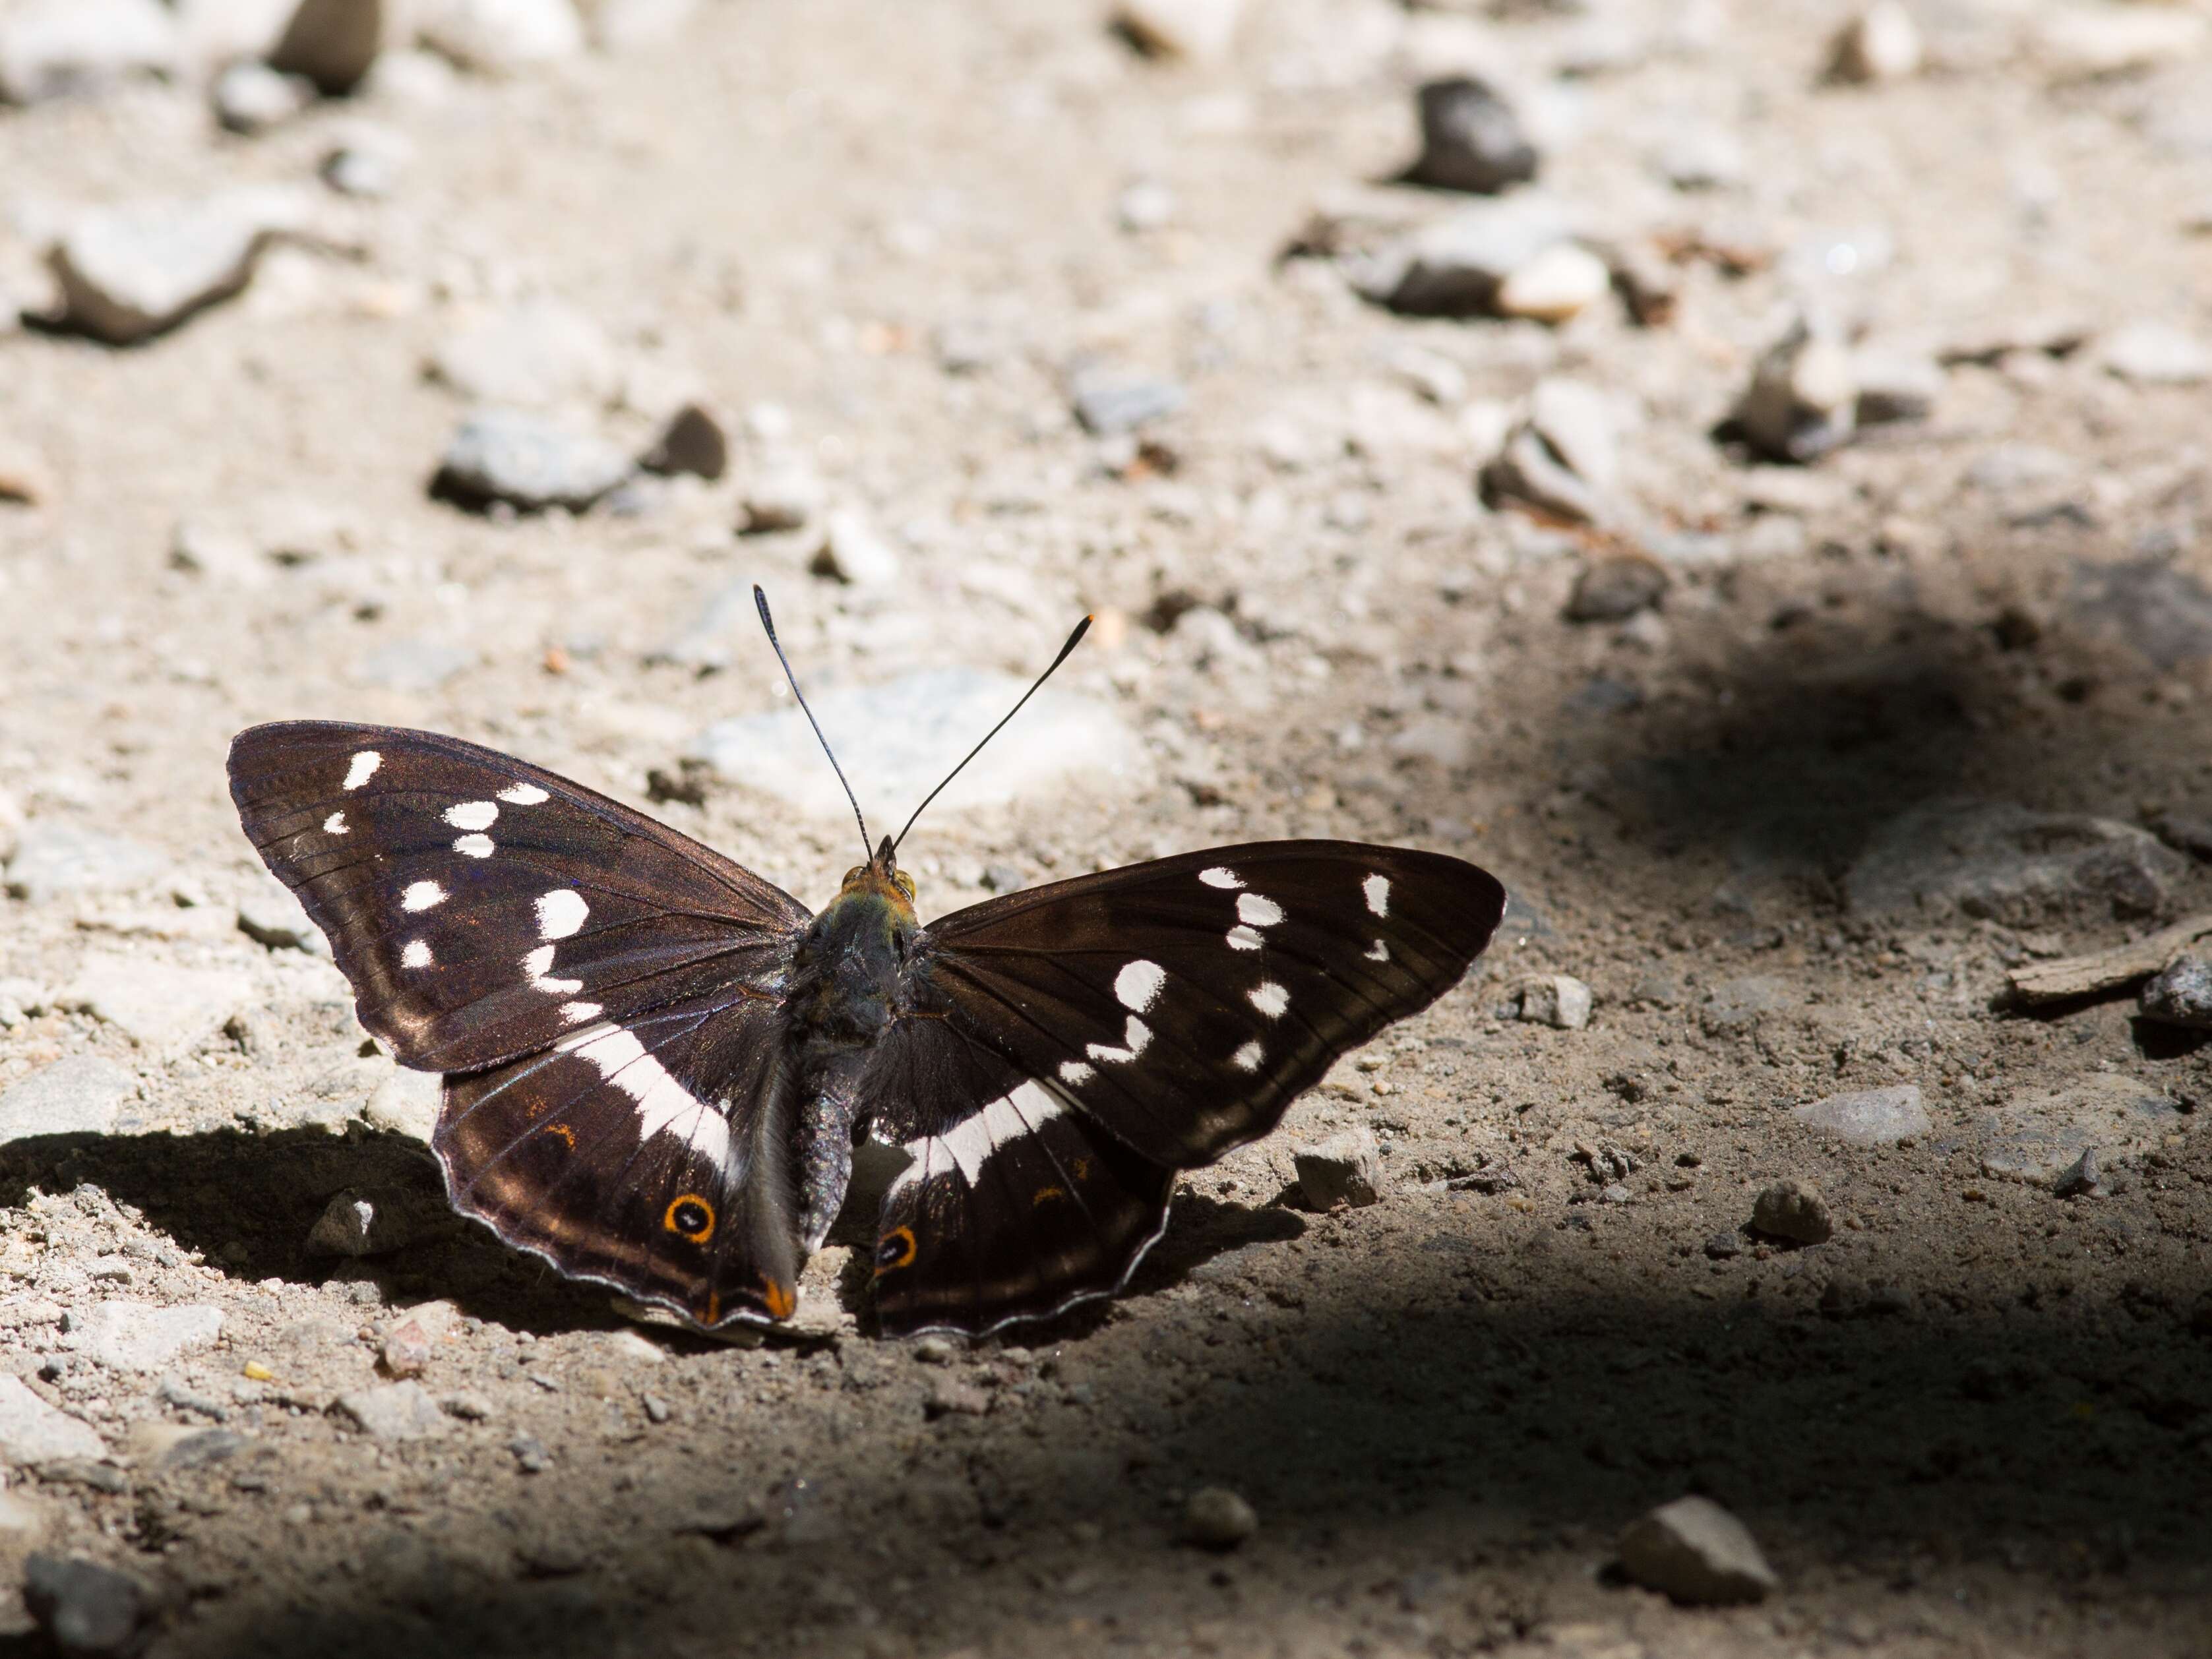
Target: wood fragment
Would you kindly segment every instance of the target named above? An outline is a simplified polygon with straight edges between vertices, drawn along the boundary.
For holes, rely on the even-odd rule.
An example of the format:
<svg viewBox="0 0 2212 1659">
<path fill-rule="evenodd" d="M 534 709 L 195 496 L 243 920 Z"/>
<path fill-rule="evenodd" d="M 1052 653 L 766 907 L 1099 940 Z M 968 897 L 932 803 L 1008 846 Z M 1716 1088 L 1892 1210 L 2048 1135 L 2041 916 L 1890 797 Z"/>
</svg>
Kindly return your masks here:
<svg viewBox="0 0 2212 1659">
<path fill-rule="evenodd" d="M 2212 932 L 2212 912 L 2194 916 L 2141 939 L 2095 952 L 2027 964 L 2009 970 L 2008 977 L 2015 996 L 2030 1004 L 2068 1000 L 2117 988 L 2157 973 L 2186 946 Z"/>
</svg>

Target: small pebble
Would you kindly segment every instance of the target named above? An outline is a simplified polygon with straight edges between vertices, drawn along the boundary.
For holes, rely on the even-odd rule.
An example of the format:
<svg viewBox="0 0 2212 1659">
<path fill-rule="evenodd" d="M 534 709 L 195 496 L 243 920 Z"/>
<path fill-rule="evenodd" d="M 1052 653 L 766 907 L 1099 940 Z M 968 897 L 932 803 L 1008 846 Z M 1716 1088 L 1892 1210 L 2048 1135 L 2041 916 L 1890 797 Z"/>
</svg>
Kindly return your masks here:
<svg viewBox="0 0 2212 1659">
<path fill-rule="evenodd" d="M 1919 32 L 1908 9 L 1899 0 L 1880 0 L 1849 20 L 1833 40 L 1829 70 L 1830 77 L 1839 82 L 1865 83 L 1900 80 L 1916 74 L 1921 67 L 1923 52 Z"/>
<path fill-rule="evenodd" d="M 1850 353 L 1844 346 L 1801 321 L 1763 356 L 1734 416 L 1746 440 L 1758 453 L 1772 459 L 1809 462 L 1848 441 L 1855 430 L 1859 387 Z"/>
<path fill-rule="evenodd" d="M 24 1562 L 22 1592 L 25 1606 L 55 1649 L 64 1655 L 87 1658 L 127 1654 L 137 1645 L 138 1630 L 151 1611 L 137 1579 L 86 1559 L 33 1553 Z"/>
<path fill-rule="evenodd" d="M 2054 1179 L 2052 1188 L 2053 1194 L 2062 1199 L 2094 1194 L 2100 1188 L 2103 1173 L 2097 1149 L 2092 1146 L 2085 1149 L 2078 1158 Z"/>
<path fill-rule="evenodd" d="M 881 587 L 896 584 L 902 573 L 903 561 L 897 550 L 875 529 L 864 514 L 847 508 L 829 514 L 822 542 L 808 567 L 811 573 L 851 586 Z"/>
<path fill-rule="evenodd" d="M 2146 386 L 2195 386 L 2212 378 L 2212 347 L 2197 337 L 2172 325 L 2156 322 L 2140 322 L 2122 326 L 2096 343 L 2096 357 L 2110 373 L 2131 383 Z"/>
<path fill-rule="evenodd" d="M 1543 1024 L 1562 1030 L 1582 1030 L 1588 1025 L 1595 1002 L 1589 986 L 1569 975 L 1537 975 L 1519 983 L 1510 991 L 1508 1006 L 1513 1017 L 1525 1022 Z"/>
<path fill-rule="evenodd" d="M 686 404 L 672 419 L 639 463 L 645 471 L 664 475 L 689 474 L 711 482 L 722 478 L 728 464 L 728 439 L 722 425 L 709 410 L 696 403 Z"/>
<path fill-rule="evenodd" d="M 2140 996 L 2140 1008 L 2144 1019 L 2196 1030 L 2212 1030 L 2212 961 L 2197 955 L 2184 955 L 2175 959 L 2143 985 Z"/>
<path fill-rule="evenodd" d="M 542 1441 L 533 1436 L 518 1435 L 509 1442 L 509 1449 L 521 1471 L 526 1474 L 539 1474 L 551 1468 L 554 1460 L 552 1455 Z"/>
<path fill-rule="evenodd" d="M 671 1420 L 673 1412 L 670 1402 L 656 1394 L 646 1393 L 640 1395 L 640 1404 L 648 1420 L 656 1425 L 665 1424 Z"/>
<path fill-rule="evenodd" d="M 1711 1499 L 1692 1495 L 1653 1510 L 1627 1530 L 1620 1545 L 1620 1565 L 1633 1581 L 1688 1605 L 1725 1605 L 1759 1601 L 1779 1586 L 1779 1581 L 1742 1522 Z"/>
<path fill-rule="evenodd" d="M 1619 622 L 1657 607 L 1672 583 L 1667 570 L 1656 561 L 1637 555 L 1596 559 L 1585 566 L 1577 580 L 1564 615 L 1571 622 Z"/>
<path fill-rule="evenodd" d="M 991 1410 L 990 1396 L 977 1386 L 951 1376 L 943 1376 L 933 1379 L 926 1395 L 924 1403 L 926 1415 L 933 1419 L 950 1415 L 984 1416 Z"/>
<path fill-rule="evenodd" d="M 820 481 L 811 471 L 794 463 L 784 463 L 767 469 L 749 482 L 741 498 L 738 526 L 740 534 L 768 534 L 802 528 L 821 509 L 823 492 Z"/>
<path fill-rule="evenodd" d="M 367 76 L 376 61 L 387 27 L 386 12 L 394 9 L 381 0 L 300 0 L 267 59 L 270 66 L 289 75 L 304 77 L 313 88 L 330 96 L 342 96 L 353 91 Z"/>
<path fill-rule="evenodd" d="M 911 1352 L 915 1359 L 921 1364 L 934 1365 L 949 1365 L 958 1357 L 959 1350 L 950 1338 L 940 1334 L 927 1334 L 913 1342 Z"/>
<path fill-rule="evenodd" d="M 1611 289 L 1611 272 L 1603 261 L 1588 250 L 1571 243 L 1560 243 L 1540 253 L 1507 275 L 1498 289 L 1493 303 L 1499 314 L 1553 324 L 1565 323 L 1604 297 Z"/>
<path fill-rule="evenodd" d="M 216 119 L 226 130 L 244 135 L 255 134 L 288 120 L 307 108 L 317 96 L 314 84 L 301 76 L 282 73 L 264 64 L 248 60 L 232 64 L 217 76 L 210 94 Z"/>
<path fill-rule="evenodd" d="M 1113 11 L 1114 26 L 1130 41 L 1148 55 L 1206 63 L 1224 57 L 1233 43 L 1243 9 L 1243 0 L 1119 0 Z"/>
<path fill-rule="evenodd" d="M 1379 1147 L 1372 1131 L 1362 1125 L 1334 1134 L 1316 1143 L 1293 1146 L 1291 1151 L 1301 1202 L 1310 1210 L 1324 1213 L 1340 1203 L 1357 1209 L 1378 1203 L 1383 1185 Z"/>
<path fill-rule="evenodd" d="M 1540 157 L 1513 107 L 1486 82 L 1468 76 L 1455 76 L 1425 83 L 1417 93 L 1424 149 L 1407 174 L 1408 181 L 1441 188 L 1491 195 L 1535 178 Z"/>
<path fill-rule="evenodd" d="M 1224 1487 L 1206 1487 L 1192 1494 L 1185 1506 L 1184 1536 L 1188 1542 L 1207 1549 L 1227 1552 L 1248 1540 L 1257 1530 L 1258 1518 L 1252 1506 L 1237 1492 Z"/>
<path fill-rule="evenodd" d="M 386 1372 L 396 1378 L 416 1377 L 428 1369 L 433 1354 L 432 1340 L 419 1322 L 410 1319 L 398 1326 L 381 1346 L 380 1357 Z"/>
<path fill-rule="evenodd" d="M 485 409 L 466 416 L 452 437 L 432 485 L 432 494 L 479 510 L 501 501 L 527 512 L 556 506 L 581 511 L 620 484 L 633 471 L 629 458 L 605 441 L 538 416 L 512 409 Z"/>
<path fill-rule="evenodd" d="M 1757 1233 L 1802 1244 L 1818 1244 L 1833 1235 L 1833 1221 L 1825 1198 L 1813 1183 L 1792 1177 L 1773 1182 L 1761 1191 L 1755 1200 L 1750 1224 Z"/>
<path fill-rule="evenodd" d="M 1094 435 L 1112 435 L 1129 432 L 1173 414 L 1183 406 L 1186 393 L 1176 382 L 1119 374 L 1109 371 L 1092 369 L 1079 374 L 1073 383 L 1072 401 L 1074 413 L 1085 429 Z"/>
</svg>

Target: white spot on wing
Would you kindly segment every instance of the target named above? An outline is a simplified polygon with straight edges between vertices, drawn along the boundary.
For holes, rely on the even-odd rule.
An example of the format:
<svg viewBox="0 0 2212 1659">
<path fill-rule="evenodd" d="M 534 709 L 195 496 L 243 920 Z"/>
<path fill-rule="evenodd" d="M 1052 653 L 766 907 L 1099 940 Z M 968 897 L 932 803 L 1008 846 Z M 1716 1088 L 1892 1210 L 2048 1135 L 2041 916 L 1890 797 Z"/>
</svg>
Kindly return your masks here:
<svg viewBox="0 0 2212 1659">
<path fill-rule="evenodd" d="M 1366 959 L 1380 963 L 1390 960 L 1390 955 L 1387 944 L 1382 940 L 1377 938 L 1364 954 Z"/>
<path fill-rule="evenodd" d="M 1148 960 L 1138 959 L 1125 965 L 1115 976 L 1115 988 L 1116 996 L 1125 1007 L 1138 1012 L 1147 1012 L 1157 998 L 1166 976 L 1165 972 L 1159 965 Z"/>
<path fill-rule="evenodd" d="M 407 942 L 401 953 L 402 966 L 410 969 L 420 969 L 432 965 L 433 955 L 430 945 L 425 941 L 418 939 Z"/>
<path fill-rule="evenodd" d="M 1237 900 L 1237 911 L 1240 921 L 1257 927 L 1265 927 L 1282 921 L 1284 915 L 1282 908 L 1273 901 L 1259 895 L 1247 892 L 1241 894 Z"/>
<path fill-rule="evenodd" d="M 498 817 L 500 809 L 495 803 L 485 799 L 456 804 L 443 813 L 444 822 L 455 828 L 472 831 L 488 829 Z"/>
<path fill-rule="evenodd" d="M 564 1004 L 560 1012 L 566 1023 L 574 1024 L 596 1018 L 603 1011 L 602 1005 L 581 1000 Z"/>
<path fill-rule="evenodd" d="M 1251 927 L 1241 924 L 1231 928 L 1225 936 L 1227 944 L 1233 949 L 1243 951 L 1261 949 L 1263 942 L 1262 937 Z"/>
<path fill-rule="evenodd" d="M 1087 1045 L 1086 1052 L 1092 1060 L 1119 1063 L 1132 1060 L 1143 1052 L 1152 1039 L 1152 1033 L 1144 1022 L 1132 1014 L 1126 1022 L 1123 1047 L 1119 1048 L 1097 1043 Z"/>
<path fill-rule="evenodd" d="M 1367 907 L 1377 917 L 1387 916 L 1390 884 L 1388 878 L 1379 874 L 1371 874 L 1365 878 L 1362 884 Z"/>
<path fill-rule="evenodd" d="M 734 1152 L 727 1121 L 719 1111 L 690 1094 L 628 1030 L 601 1023 L 559 1039 L 554 1048 L 584 1060 L 636 1103 L 641 1140 L 665 1133 L 690 1146 L 731 1176 Z"/>
<path fill-rule="evenodd" d="M 580 991 L 584 988 L 581 979 L 549 977 L 555 957 L 556 946 L 547 944 L 536 948 L 525 957 L 522 963 L 523 970 L 535 988 L 550 994 L 563 995 Z"/>
<path fill-rule="evenodd" d="M 489 857 L 495 849 L 495 845 L 489 837 L 481 834 L 468 834 L 459 838 L 452 844 L 455 852 L 471 857 L 481 859 Z"/>
<path fill-rule="evenodd" d="M 1212 866 L 1200 872 L 1199 881 L 1216 888 L 1233 890 L 1244 887 L 1244 882 L 1235 872 L 1224 866 Z"/>
<path fill-rule="evenodd" d="M 323 831 L 327 834 L 343 835 L 349 832 L 343 811 L 332 813 L 326 817 L 322 825 Z"/>
<path fill-rule="evenodd" d="M 1274 981 L 1264 981 L 1249 994 L 1250 1001 L 1259 1012 L 1270 1019 L 1279 1018 L 1288 1006 L 1289 995 L 1285 987 Z"/>
<path fill-rule="evenodd" d="M 402 908 L 407 912 L 418 913 L 430 908 L 444 902 L 449 895 L 434 881 L 422 880 L 412 883 L 404 890 L 401 900 Z"/>
<path fill-rule="evenodd" d="M 1095 1069 L 1089 1064 L 1078 1060 L 1067 1060 L 1061 1063 L 1058 1069 L 1061 1081 L 1072 1085 L 1080 1085 L 1092 1079 L 1096 1075 Z"/>
<path fill-rule="evenodd" d="M 353 754 L 343 783 L 343 789 L 349 792 L 359 788 L 365 785 L 380 766 L 382 756 L 374 750 L 365 750 Z"/>
<path fill-rule="evenodd" d="M 1231 1064 L 1239 1070 L 1249 1073 L 1257 1072 L 1264 1055 L 1263 1047 L 1257 1040 L 1248 1042 L 1240 1047 L 1231 1057 Z"/>
<path fill-rule="evenodd" d="M 532 784 L 520 783 L 499 793 L 498 799 L 511 805 L 520 806 L 539 805 L 550 799 L 546 791 Z"/>
<path fill-rule="evenodd" d="M 574 890 L 559 888 L 541 895 L 535 902 L 540 939 L 550 941 L 571 937 L 579 931 L 590 913 L 586 901 Z"/>
<path fill-rule="evenodd" d="M 1035 1132 L 1045 1123 L 1066 1111 L 1063 1103 L 1038 1082 L 1027 1079 L 1007 1095 L 991 1102 L 980 1111 L 961 1121 L 933 1140 L 941 1146 L 971 1187 L 975 1184 L 986 1160 L 1002 1142 Z M 910 1143 L 908 1150 L 919 1151 Z"/>
</svg>

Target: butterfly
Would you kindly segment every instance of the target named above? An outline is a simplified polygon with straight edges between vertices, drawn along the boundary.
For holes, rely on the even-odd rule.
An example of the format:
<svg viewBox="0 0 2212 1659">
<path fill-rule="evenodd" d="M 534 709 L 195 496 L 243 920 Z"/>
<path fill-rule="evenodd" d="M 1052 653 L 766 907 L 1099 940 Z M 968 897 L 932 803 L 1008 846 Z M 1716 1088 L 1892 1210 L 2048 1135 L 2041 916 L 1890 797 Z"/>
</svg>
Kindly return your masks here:
<svg viewBox="0 0 2212 1659">
<path fill-rule="evenodd" d="M 909 1159 L 882 1197 L 872 1253 L 874 1314 L 883 1333 L 986 1333 L 1118 1291 L 1164 1229 L 1176 1177 L 1269 1132 L 1340 1055 L 1449 991 L 1486 945 L 1504 908 L 1500 884 L 1468 862 L 1428 852 L 1322 839 L 1257 842 L 1163 858 L 1000 896 L 922 925 L 894 836 L 874 845 L 820 913 L 704 845 L 581 785 L 487 747 L 429 732 L 331 721 L 281 721 L 240 732 L 229 750 L 230 789 L 248 839 L 329 938 L 363 1024 L 403 1065 L 445 1074 L 433 1145 L 453 1206 L 569 1277 L 603 1283 L 705 1328 L 791 1319 L 801 1269 L 838 1216 L 864 1139 L 902 1148 Z M 1007 719 L 1075 647 L 1081 626 Z M 761 620 L 790 673 L 759 590 Z"/>
</svg>

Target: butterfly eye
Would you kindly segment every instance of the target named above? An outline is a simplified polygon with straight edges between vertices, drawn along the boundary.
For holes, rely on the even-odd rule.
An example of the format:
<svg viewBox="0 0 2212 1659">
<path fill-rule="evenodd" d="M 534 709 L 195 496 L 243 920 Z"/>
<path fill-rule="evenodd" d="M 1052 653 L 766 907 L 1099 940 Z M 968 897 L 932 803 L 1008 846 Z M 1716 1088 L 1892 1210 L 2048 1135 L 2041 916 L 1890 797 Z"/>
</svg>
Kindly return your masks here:
<svg viewBox="0 0 2212 1659">
<path fill-rule="evenodd" d="M 850 867 L 842 878 L 841 885 L 848 886 L 860 880 L 866 872 L 867 866 Z"/>
<path fill-rule="evenodd" d="M 910 903 L 914 901 L 916 896 L 916 887 L 913 878 L 902 871 L 894 872 L 893 879 L 898 888 Z"/>
</svg>

